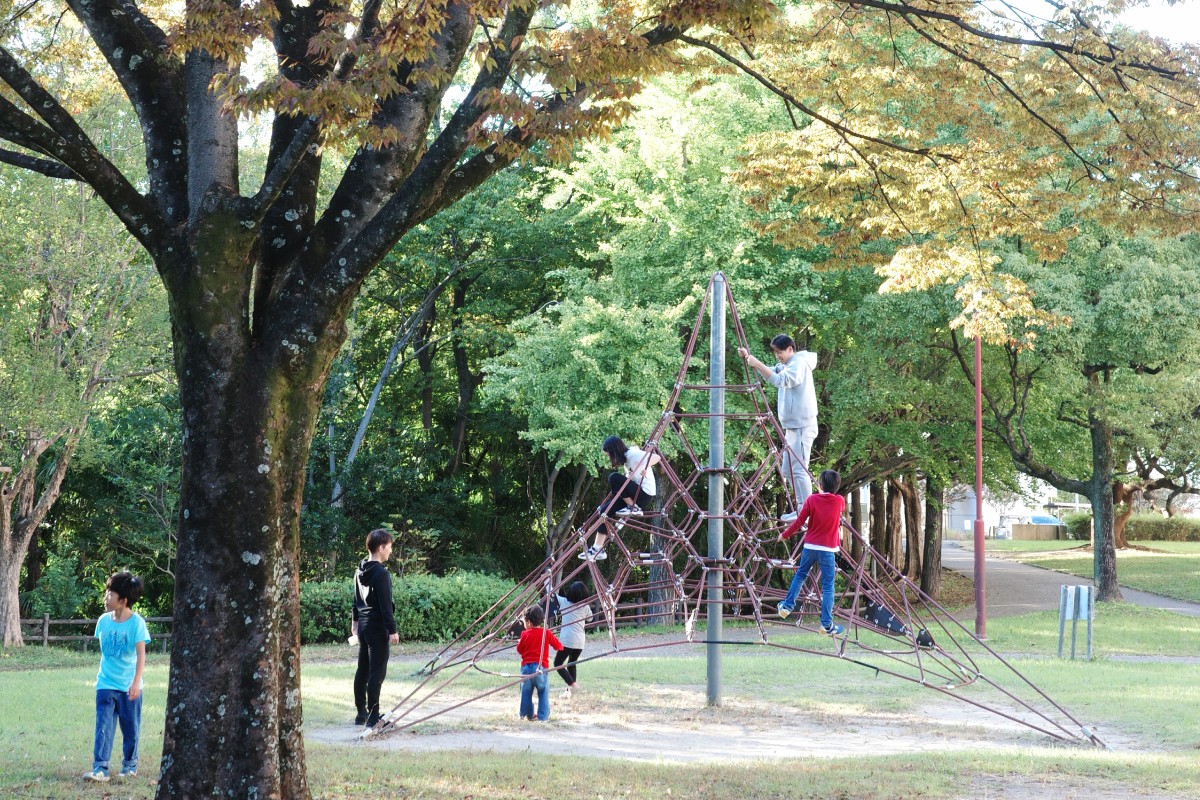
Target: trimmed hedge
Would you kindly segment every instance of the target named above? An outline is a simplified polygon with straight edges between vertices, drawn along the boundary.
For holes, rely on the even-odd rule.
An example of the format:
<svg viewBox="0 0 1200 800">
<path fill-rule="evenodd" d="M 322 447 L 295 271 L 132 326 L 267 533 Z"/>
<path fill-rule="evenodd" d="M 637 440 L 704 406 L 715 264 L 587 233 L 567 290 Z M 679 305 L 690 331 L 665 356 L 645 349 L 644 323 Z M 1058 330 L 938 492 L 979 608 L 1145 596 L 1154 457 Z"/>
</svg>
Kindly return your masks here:
<svg viewBox="0 0 1200 800">
<path fill-rule="evenodd" d="M 473 622 L 516 585 L 513 581 L 486 574 L 459 572 L 447 576 L 419 575 L 393 579 L 393 597 L 397 627 L 401 641 L 448 641 Z M 353 593 L 351 580 L 347 581 L 302 583 L 300 588 L 301 644 L 344 642 L 349 634 Z"/>
<path fill-rule="evenodd" d="M 1136 514 L 1127 521 L 1126 536 L 1128 540 L 1179 541 L 1195 542 L 1200 541 L 1200 519 L 1179 516 L 1168 518 L 1153 514 Z"/>
<path fill-rule="evenodd" d="M 1063 521 L 1068 531 L 1068 535 L 1071 540 L 1081 540 L 1086 541 L 1090 539 L 1092 526 L 1090 513 L 1082 511 L 1080 512 L 1073 512 L 1065 515 Z"/>
<path fill-rule="evenodd" d="M 1200 542 L 1200 519 L 1179 516 L 1168 518 L 1155 514 L 1135 514 L 1127 521 L 1125 533 L 1128 540 L 1139 541 L 1169 541 Z M 1091 534 L 1091 514 L 1084 512 L 1068 514 L 1064 520 L 1072 539 L 1088 540 Z"/>
</svg>

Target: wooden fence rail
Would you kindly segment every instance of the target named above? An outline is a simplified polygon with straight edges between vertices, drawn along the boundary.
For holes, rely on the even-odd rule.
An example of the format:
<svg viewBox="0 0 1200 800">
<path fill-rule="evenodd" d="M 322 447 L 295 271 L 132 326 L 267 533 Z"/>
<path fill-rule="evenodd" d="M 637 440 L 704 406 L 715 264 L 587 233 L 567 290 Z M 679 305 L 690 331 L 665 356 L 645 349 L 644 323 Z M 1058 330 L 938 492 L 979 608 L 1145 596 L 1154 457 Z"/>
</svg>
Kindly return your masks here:
<svg viewBox="0 0 1200 800">
<path fill-rule="evenodd" d="M 84 642 L 86 651 L 88 643 L 94 640 L 95 636 L 86 634 L 72 635 L 50 635 L 51 626 L 68 627 L 94 627 L 96 619 L 51 619 L 49 614 L 45 614 L 40 618 L 20 619 L 21 626 L 32 627 L 37 626 L 38 631 L 35 635 L 26 637 L 27 641 L 39 639 L 44 648 L 52 642 Z M 152 633 L 152 642 L 159 642 L 161 651 L 166 652 L 167 645 L 171 638 L 171 633 Z M 145 618 L 147 623 L 164 623 L 169 625 L 173 623 L 173 616 Z"/>
</svg>

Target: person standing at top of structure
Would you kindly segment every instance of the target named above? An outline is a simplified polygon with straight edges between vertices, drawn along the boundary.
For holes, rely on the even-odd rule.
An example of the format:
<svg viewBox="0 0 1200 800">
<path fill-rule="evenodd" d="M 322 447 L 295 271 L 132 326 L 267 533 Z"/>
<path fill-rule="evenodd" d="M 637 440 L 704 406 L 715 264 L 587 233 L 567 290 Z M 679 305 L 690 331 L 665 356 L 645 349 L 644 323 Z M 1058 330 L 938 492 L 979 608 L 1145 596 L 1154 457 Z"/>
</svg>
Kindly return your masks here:
<svg viewBox="0 0 1200 800">
<path fill-rule="evenodd" d="M 778 389 L 777 417 L 785 435 L 785 450 L 781 467 L 785 477 L 790 477 L 796 497 L 796 508 L 801 508 L 812 491 L 808 468 L 812 445 L 817 435 L 817 404 L 812 372 L 818 362 L 816 353 L 804 350 L 797 351 L 792 337 L 781 333 L 771 340 L 770 346 L 778 362 L 775 366 L 769 366 L 750 354 L 747 348 L 739 347 L 737 352 L 760 376 Z M 798 513 L 788 512 L 781 517 L 784 522 L 794 521 Z"/>
<path fill-rule="evenodd" d="M 373 727 L 381 720 L 379 708 L 381 687 L 386 675 L 391 643 L 399 643 L 398 632 L 394 617 L 391 579 L 385 565 L 392 552 L 394 539 L 389 530 L 377 529 L 370 532 L 365 540 L 369 555 L 359 565 L 354 578 L 354 596 L 351 642 L 357 641 L 360 649 L 357 668 L 354 679 L 354 696 L 357 712 L 355 724 Z"/>
<path fill-rule="evenodd" d="M 601 560 L 605 558 L 604 548 L 609 534 L 608 523 L 613 515 L 623 517 L 644 515 L 639 502 L 654 500 L 657 494 L 656 478 L 653 468 L 661 459 L 657 453 L 649 453 L 638 447 L 627 446 L 619 436 L 607 436 L 602 445 L 602 450 L 608 456 L 613 470 L 624 466 L 624 473 L 613 471 L 607 478 L 609 493 L 598 508 L 600 516 L 594 545 L 578 557 L 587 560 Z"/>
</svg>

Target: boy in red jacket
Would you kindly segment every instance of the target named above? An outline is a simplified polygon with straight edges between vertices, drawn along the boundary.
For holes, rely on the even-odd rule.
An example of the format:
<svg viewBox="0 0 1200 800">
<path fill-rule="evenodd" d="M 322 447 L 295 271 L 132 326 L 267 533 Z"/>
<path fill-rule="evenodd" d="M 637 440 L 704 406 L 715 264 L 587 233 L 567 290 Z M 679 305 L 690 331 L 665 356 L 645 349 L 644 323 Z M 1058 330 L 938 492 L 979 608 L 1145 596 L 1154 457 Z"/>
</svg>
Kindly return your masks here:
<svg viewBox="0 0 1200 800">
<path fill-rule="evenodd" d="M 524 612 L 524 630 L 517 645 L 517 652 L 521 659 L 520 674 L 533 676 L 521 682 L 520 715 L 522 719 L 545 721 L 550 718 L 550 704 L 548 684 L 549 649 L 562 650 L 563 646 L 553 632 L 543 626 L 544 613 L 541 607 L 534 605 Z M 534 716 L 532 695 L 535 687 L 538 693 L 537 716 Z"/>
<path fill-rule="evenodd" d="M 818 480 L 820 492 L 807 498 L 796 519 L 781 535 L 781 540 L 787 540 L 800 531 L 804 523 L 808 525 L 799 566 L 792 580 L 787 597 L 777 607 L 778 615 L 785 620 L 793 610 L 801 587 L 815 564 L 820 565 L 822 590 L 820 620 L 823 631 L 830 635 L 841 635 L 845 629 L 832 621 L 832 612 L 836 565 L 835 557 L 840 547 L 840 525 L 846 502 L 837 492 L 840 487 L 840 476 L 834 469 L 820 472 Z"/>
</svg>

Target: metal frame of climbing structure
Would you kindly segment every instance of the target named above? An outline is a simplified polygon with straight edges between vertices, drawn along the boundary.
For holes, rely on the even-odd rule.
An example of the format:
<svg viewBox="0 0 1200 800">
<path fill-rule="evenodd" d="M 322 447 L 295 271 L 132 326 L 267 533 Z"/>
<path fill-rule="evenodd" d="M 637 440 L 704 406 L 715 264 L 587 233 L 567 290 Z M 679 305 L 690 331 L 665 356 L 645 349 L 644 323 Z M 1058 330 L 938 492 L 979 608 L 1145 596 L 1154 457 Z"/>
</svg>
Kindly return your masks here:
<svg viewBox="0 0 1200 800">
<path fill-rule="evenodd" d="M 439 652 L 420 671 L 421 680 L 366 737 L 406 730 L 457 708 L 518 685 L 528 677 L 488 666 L 501 655 L 515 658 L 515 641 L 508 636 L 510 627 L 530 605 L 540 604 L 548 610 L 550 594 L 580 578 L 595 588 L 588 601 L 608 635 L 608 647 L 600 652 L 593 638 L 580 664 L 617 654 L 682 644 L 764 647 L 838 659 L 876 674 L 913 682 L 1063 742 L 1104 746 L 1104 742 L 938 604 L 876 551 L 844 518 L 843 527 L 862 544 L 851 548 L 847 537 L 837 558 L 839 580 L 833 611 L 847 633 L 832 639 L 819 631 L 817 571 L 813 571 L 803 588 L 793 617 L 785 621 L 764 612 L 764 606 L 783 599 L 803 542 L 781 542 L 777 510 L 764 505 L 765 488 L 778 479 L 794 511 L 792 487 L 781 471 L 785 440 L 762 385 L 744 365 L 739 384 L 688 383 L 695 350 L 716 285 L 729 309 L 736 346 L 748 346 L 731 290 L 719 274 L 711 281 L 700 307 L 666 408 L 643 448 L 660 455 L 658 505 L 641 516 L 606 518 L 595 512 L 550 557 Z M 722 388 L 728 400 L 718 408 L 726 430 L 736 430 L 740 441 L 722 467 L 708 465 L 694 444 L 712 416 L 708 397 Z M 723 479 L 724 504 L 718 503 L 726 541 L 719 556 L 709 555 L 699 533 L 714 515 L 699 501 L 714 473 Z M 741 622 L 755 633 L 750 641 L 711 639 L 697 623 L 705 606 L 710 612 L 719 605 L 722 617 Z M 469 670 L 495 677 L 495 685 L 447 703 L 434 699 Z M 670 632 L 651 644 L 622 645 L 626 628 L 647 623 L 667 625 Z M 610 534 L 606 561 L 580 560 L 591 534 L 604 525 Z M 718 595 L 709 594 L 710 584 L 721 586 Z"/>
</svg>

